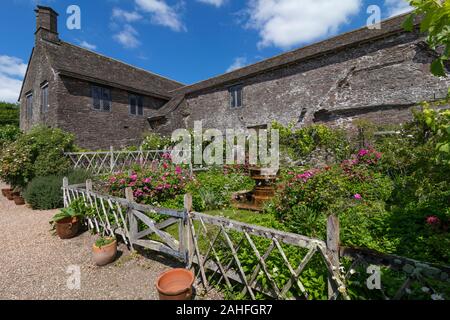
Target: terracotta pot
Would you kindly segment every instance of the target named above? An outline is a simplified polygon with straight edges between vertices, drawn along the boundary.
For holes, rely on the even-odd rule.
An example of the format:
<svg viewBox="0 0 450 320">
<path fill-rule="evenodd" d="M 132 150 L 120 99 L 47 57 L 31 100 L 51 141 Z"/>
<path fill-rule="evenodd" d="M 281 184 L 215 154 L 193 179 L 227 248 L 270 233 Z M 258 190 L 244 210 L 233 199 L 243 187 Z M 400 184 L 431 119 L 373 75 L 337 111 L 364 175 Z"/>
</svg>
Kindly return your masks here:
<svg viewBox="0 0 450 320">
<path fill-rule="evenodd" d="M 6 188 L 1 190 L 2 191 L 2 195 L 6 197 L 6 196 L 9 192 L 10 194 L 12 190 L 10 188 Z"/>
<path fill-rule="evenodd" d="M 114 261 L 117 253 L 117 242 L 115 239 L 113 242 L 105 246 L 99 247 L 97 247 L 94 242 L 93 249 L 93 258 L 95 263 L 99 266 L 103 266 L 108 264 Z"/>
<path fill-rule="evenodd" d="M 12 190 L 8 191 L 6 191 L 6 195 L 5 195 L 8 200 L 14 200 L 14 196 Z"/>
<path fill-rule="evenodd" d="M 16 205 L 23 205 L 25 204 L 25 200 L 19 195 L 20 196 L 15 195 L 13 198 Z"/>
<path fill-rule="evenodd" d="M 79 219 L 75 217 L 76 218 L 66 218 L 57 222 L 56 223 L 56 232 L 61 239 L 69 239 L 75 237 L 78 233 L 80 226 L 80 221 Z"/>
<path fill-rule="evenodd" d="M 158 291 L 160 300 L 190 300 L 192 297 L 192 286 L 194 282 L 194 274 L 190 271 L 185 269 L 177 268 L 165 272 L 159 276 L 156 283 L 156 287 Z"/>
</svg>

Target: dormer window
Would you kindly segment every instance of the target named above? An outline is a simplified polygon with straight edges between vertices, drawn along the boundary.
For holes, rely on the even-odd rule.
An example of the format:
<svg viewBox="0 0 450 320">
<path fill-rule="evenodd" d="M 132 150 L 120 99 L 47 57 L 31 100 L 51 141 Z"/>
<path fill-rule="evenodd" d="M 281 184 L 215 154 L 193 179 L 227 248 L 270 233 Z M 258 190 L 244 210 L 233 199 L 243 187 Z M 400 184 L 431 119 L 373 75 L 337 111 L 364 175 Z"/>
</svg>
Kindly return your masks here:
<svg viewBox="0 0 450 320">
<path fill-rule="evenodd" d="M 230 100 L 230 107 L 233 108 L 239 108 L 243 106 L 243 97 L 242 92 L 243 86 L 241 85 L 236 85 L 229 88 Z"/>
</svg>

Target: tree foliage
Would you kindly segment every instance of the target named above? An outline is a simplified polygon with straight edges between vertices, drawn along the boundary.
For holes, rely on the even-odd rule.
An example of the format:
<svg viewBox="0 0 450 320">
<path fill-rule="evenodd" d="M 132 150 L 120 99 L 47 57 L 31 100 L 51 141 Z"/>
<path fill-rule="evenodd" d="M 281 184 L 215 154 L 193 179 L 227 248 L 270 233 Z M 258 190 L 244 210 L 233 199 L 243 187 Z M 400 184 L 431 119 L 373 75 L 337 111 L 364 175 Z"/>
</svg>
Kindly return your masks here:
<svg viewBox="0 0 450 320">
<path fill-rule="evenodd" d="M 0 102 L 0 126 L 10 125 L 19 126 L 19 118 L 20 110 L 18 104 L 14 104 L 5 102 Z"/>
<path fill-rule="evenodd" d="M 411 15 L 407 19 L 404 23 L 404 28 L 408 31 L 412 31 L 414 28 L 414 19 L 417 15 L 423 17 L 420 24 L 420 31 L 428 33 L 427 40 L 428 44 L 432 49 L 437 51 L 439 56 L 435 59 L 431 65 L 431 72 L 437 76 L 446 76 L 445 67 L 445 63 L 449 60 L 450 54 L 450 1 L 440 0 L 411 0 L 410 3 L 415 9 Z"/>
</svg>

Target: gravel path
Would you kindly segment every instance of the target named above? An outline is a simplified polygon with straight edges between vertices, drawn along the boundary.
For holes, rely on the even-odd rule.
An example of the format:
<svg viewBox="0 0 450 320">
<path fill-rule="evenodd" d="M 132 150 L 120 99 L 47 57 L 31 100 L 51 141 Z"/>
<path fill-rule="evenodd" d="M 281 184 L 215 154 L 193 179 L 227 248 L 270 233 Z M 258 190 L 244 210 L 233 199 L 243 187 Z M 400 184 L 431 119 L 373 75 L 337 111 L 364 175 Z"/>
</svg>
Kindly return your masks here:
<svg viewBox="0 0 450 320">
<path fill-rule="evenodd" d="M 91 247 L 95 239 L 89 232 L 85 232 L 77 237 L 69 240 L 60 240 L 57 236 L 53 235 L 48 221 L 58 211 L 34 211 L 25 206 L 16 206 L 13 201 L 9 201 L 0 194 L 0 299 L 152 299 L 157 299 L 158 295 L 154 284 L 157 277 L 160 273 L 173 267 L 178 267 L 177 263 L 173 260 L 154 253 L 150 254 L 151 260 L 135 253 L 131 253 L 122 243 L 118 248 L 120 257 L 113 264 L 99 268 L 92 262 Z M 69 266 L 79 266 L 81 276 L 80 289 L 69 289 L 67 283 L 71 274 L 67 273 Z M 210 298 L 217 298 L 216 294 Z"/>
</svg>

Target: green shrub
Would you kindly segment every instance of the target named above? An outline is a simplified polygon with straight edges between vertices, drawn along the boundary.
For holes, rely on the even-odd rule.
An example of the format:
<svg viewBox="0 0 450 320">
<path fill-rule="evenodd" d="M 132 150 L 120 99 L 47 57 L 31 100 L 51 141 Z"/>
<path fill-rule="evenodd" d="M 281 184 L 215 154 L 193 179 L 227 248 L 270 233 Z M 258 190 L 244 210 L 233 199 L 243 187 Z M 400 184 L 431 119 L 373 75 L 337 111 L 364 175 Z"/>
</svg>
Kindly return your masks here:
<svg viewBox="0 0 450 320">
<path fill-rule="evenodd" d="M 0 178 L 15 187 L 19 187 L 24 188 L 36 175 L 58 174 L 68 170 L 70 164 L 63 154 L 66 151 L 73 151 L 75 147 L 74 142 L 74 136 L 59 129 L 55 129 L 44 127 L 36 127 L 29 132 L 21 136 L 14 142 L 6 147 L 0 158 Z"/>
<path fill-rule="evenodd" d="M 332 159 L 343 160 L 349 156 L 351 150 L 349 141 L 344 130 L 336 129 L 332 129 L 324 125 L 312 125 L 300 128 L 301 129 L 295 129 L 293 124 L 286 126 L 284 126 L 274 121 L 271 128 L 279 130 L 279 134 L 280 152 L 295 162 L 304 159 L 309 156 L 318 149 L 320 149 L 326 153 L 326 155 Z"/>
<path fill-rule="evenodd" d="M 63 175 L 49 175 L 51 176 L 38 177 L 34 178 L 28 185 L 24 193 L 24 198 L 29 205 L 34 209 L 41 210 L 45 210 L 59 208 L 63 206 L 63 198 L 62 185 Z M 90 178 L 90 174 L 83 170 L 76 170 L 66 173 L 70 184 L 76 184 L 81 183 Z"/>
<path fill-rule="evenodd" d="M 20 129 L 16 126 L 12 125 L 3 125 L 5 126 L 0 126 L 0 149 L 4 148 L 9 143 L 13 142 L 18 138 L 21 133 Z"/>
<path fill-rule="evenodd" d="M 56 176 L 52 175 L 54 176 L 38 177 L 34 178 L 28 185 L 24 193 L 24 197 L 26 201 L 33 209 L 42 210 L 46 210 L 50 209 L 59 208 L 63 206 L 63 197 L 61 188 L 62 186 L 62 179 L 60 176 Z"/>
<path fill-rule="evenodd" d="M 20 109 L 18 104 L 9 103 L 5 102 L 0 102 L 0 126 L 9 125 L 17 127 L 19 126 Z"/>
<path fill-rule="evenodd" d="M 150 133 L 145 136 L 143 141 L 142 144 L 142 148 L 145 150 L 163 150 L 168 147 L 172 145 L 171 138 L 169 137 L 165 137 L 159 134 L 155 133 Z"/>
<path fill-rule="evenodd" d="M 254 181 L 249 177 L 240 173 L 232 173 L 224 174 L 223 170 L 214 168 L 205 172 L 200 172 L 195 175 L 195 180 L 187 185 L 186 191 L 192 194 L 193 198 L 193 205 L 195 210 L 200 211 L 218 209 L 228 207 L 231 201 L 232 193 L 239 191 L 254 189 Z"/>
</svg>

